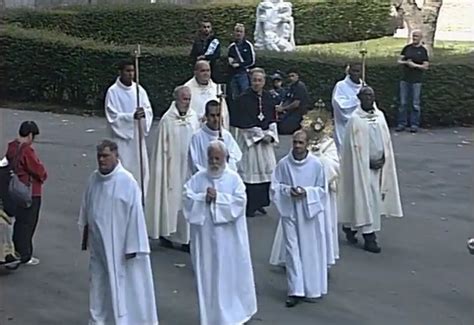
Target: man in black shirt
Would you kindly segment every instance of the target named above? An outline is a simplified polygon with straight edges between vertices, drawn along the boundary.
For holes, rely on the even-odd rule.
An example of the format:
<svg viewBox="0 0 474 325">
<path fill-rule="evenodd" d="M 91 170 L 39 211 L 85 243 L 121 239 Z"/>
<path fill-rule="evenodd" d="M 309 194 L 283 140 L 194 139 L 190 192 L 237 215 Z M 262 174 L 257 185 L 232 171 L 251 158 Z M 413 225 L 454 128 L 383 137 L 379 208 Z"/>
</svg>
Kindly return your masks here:
<svg viewBox="0 0 474 325">
<path fill-rule="evenodd" d="M 193 62 L 193 64 L 200 60 L 206 60 L 210 62 L 211 68 L 211 76 L 213 80 L 216 80 L 216 72 L 217 72 L 215 63 L 220 56 L 220 43 L 216 36 L 214 35 L 211 22 L 205 20 L 201 22 L 200 29 L 197 33 L 196 38 L 193 44 L 190 55 Z"/>
<path fill-rule="evenodd" d="M 410 130 L 413 134 L 417 132 L 420 122 L 421 108 L 420 104 L 421 90 L 423 72 L 429 69 L 429 60 L 427 51 L 421 43 L 422 37 L 421 31 L 415 30 L 412 34 L 412 43 L 404 47 L 397 63 L 402 66 L 402 77 L 400 83 L 400 105 L 398 113 L 398 118 L 396 131 L 399 132 L 403 131 L 407 125 L 407 113 L 410 94 L 412 99 L 412 110 L 410 116 Z"/>
<path fill-rule="evenodd" d="M 283 104 L 275 106 L 278 118 L 278 130 L 279 134 L 292 134 L 300 128 L 300 124 L 302 120 L 303 115 L 306 114 L 309 103 L 309 96 L 305 85 L 299 78 L 299 72 L 295 69 L 290 69 L 288 72 L 288 77 L 290 81 L 290 85 L 285 97 Z"/>
</svg>

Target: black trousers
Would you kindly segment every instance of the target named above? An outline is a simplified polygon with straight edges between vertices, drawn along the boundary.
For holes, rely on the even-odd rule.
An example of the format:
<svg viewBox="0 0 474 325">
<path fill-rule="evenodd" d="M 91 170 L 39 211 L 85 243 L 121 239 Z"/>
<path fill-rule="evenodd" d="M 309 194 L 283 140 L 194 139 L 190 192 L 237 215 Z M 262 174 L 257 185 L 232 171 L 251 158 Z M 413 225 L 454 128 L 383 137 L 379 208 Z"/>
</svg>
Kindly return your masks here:
<svg viewBox="0 0 474 325">
<path fill-rule="evenodd" d="M 283 117 L 277 124 L 278 128 L 278 133 L 284 135 L 290 135 L 301 128 L 300 124 L 302 120 L 302 116 L 301 115 L 296 113 L 292 113 Z"/>
<path fill-rule="evenodd" d="M 39 215 L 41 204 L 41 197 L 33 197 L 32 203 L 31 207 L 27 208 L 22 208 L 18 207 L 16 211 L 16 217 L 14 225 L 13 238 L 15 249 L 21 257 L 21 262 L 26 263 L 31 259 L 33 252 L 33 237 L 38 223 Z"/>
<path fill-rule="evenodd" d="M 270 205 L 270 201 L 269 194 L 270 184 L 268 181 L 267 183 L 251 184 L 245 183 L 246 188 L 247 200 L 247 205 L 246 210 L 247 214 L 253 214 L 256 210 Z"/>
</svg>

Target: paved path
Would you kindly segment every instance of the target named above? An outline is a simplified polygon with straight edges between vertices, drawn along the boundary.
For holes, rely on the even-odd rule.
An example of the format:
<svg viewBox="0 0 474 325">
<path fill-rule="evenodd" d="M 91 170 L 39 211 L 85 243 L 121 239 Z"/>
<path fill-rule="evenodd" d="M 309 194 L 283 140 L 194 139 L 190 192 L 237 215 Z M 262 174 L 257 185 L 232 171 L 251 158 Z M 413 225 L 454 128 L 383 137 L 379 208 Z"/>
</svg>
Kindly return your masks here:
<svg viewBox="0 0 474 325">
<path fill-rule="evenodd" d="M 270 209 L 270 215 L 249 220 L 252 253 L 258 292 L 259 311 L 252 324 L 293 325 L 330 325 L 474 325 L 474 286 L 473 282 L 474 256 L 467 254 L 466 239 L 474 234 L 472 210 L 472 157 L 472 129 L 442 129 L 413 135 L 406 133 L 393 136 L 406 218 L 385 221 L 380 236 L 383 251 L 381 255 L 373 255 L 349 246 L 341 239 L 341 259 L 331 272 L 329 295 L 317 304 L 305 304 L 286 310 L 284 303 L 286 286 L 284 272 L 269 266 L 268 260 L 277 219 L 274 209 Z M 104 119 L 31 112 L 4 111 L 6 122 L 5 134 L 9 139 L 15 136 L 17 127 L 22 120 L 34 120 L 38 122 L 42 133 L 35 147 L 51 173 L 46 188 L 40 224 L 36 238 L 36 254 L 42 259 L 38 267 L 24 267 L 13 273 L 0 274 L 0 325 L 78 325 L 87 323 L 88 289 L 87 254 L 80 251 L 80 237 L 76 222 L 81 197 L 87 177 L 95 167 L 94 146 L 105 132 Z M 189 255 L 182 252 L 155 247 L 152 257 L 161 325 L 186 325 L 199 324 L 194 282 Z M 279 158 L 289 150 L 289 138 L 284 138 L 278 152 Z M 181 263 L 186 264 L 184 268 L 175 267 Z"/>
</svg>

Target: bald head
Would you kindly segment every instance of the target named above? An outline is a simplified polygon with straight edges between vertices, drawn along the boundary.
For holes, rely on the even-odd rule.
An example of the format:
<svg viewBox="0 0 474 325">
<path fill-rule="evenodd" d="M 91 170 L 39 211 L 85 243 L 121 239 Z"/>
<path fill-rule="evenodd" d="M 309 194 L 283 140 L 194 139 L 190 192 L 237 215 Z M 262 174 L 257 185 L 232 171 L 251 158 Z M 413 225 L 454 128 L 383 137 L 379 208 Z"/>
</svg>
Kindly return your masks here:
<svg viewBox="0 0 474 325">
<path fill-rule="evenodd" d="M 418 45 L 422 43 L 421 42 L 423 37 L 422 31 L 418 29 L 413 31 L 411 37 L 412 35 L 412 42 L 414 45 Z"/>
<path fill-rule="evenodd" d="M 293 151 L 292 149 L 293 157 L 297 160 L 301 160 L 305 158 L 307 154 L 307 150 L 308 142 L 309 138 L 307 132 L 303 130 L 299 130 L 293 133 Z"/>
<path fill-rule="evenodd" d="M 211 79 L 211 70 L 209 62 L 205 60 L 198 60 L 195 65 L 194 70 L 194 75 L 196 79 L 199 84 L 206 85 L 208 84 L 210 79 Z"/>
<path fill-rule="evenodd" d="M 375 95 L 374 89 L 368 86 L 363 86 L 357 95 L 361 103 L 361 106 L 364 111 L 371 111 L 374 109 Z"/>
</svg>

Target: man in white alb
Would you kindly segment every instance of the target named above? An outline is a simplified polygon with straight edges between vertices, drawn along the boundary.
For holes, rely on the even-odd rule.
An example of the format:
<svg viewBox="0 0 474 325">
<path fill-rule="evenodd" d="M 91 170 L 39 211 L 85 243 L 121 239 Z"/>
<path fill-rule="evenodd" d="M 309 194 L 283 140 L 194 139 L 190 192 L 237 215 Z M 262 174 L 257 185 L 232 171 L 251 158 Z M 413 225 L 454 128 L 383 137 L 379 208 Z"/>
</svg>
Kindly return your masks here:
<svg viewBox="0 0 474 325">
<path fill-rule="evenodd" d="M 359 102 L 357 95 L 362 86 L 361 73 L 362 67 L 360 63 L 350 63 L 347 76 L 336 84 L 332 94 L 332 103 L 335 129 L 334 136 L 337 148 L 340 154 L 347 122 L 351 115 L 358 106 Z"/>
<path fill-rule="evenodd" d="M 89 325 L 111 324 L 120 325 L 158 325 L 152 270 L 149 256 L 150 251 L 141 200 L 141 192 L 137 182 L 131 174 L 123 168 L 120 162 L 117 144 L 109 140 L 104 140 L 97 147 L 98 170 L 91 175 L 83 199 L 80 211 L 79 225 L 83 233 L 83 249 L 90 248 L 90 266 Z"/>
<path fill-rule="evenodd" d="M 218 101 L 214 100 L 211 100 L 206 103 L 205 110 L 206 124 L 193 135 L 189 148 L 189 161 L 192 174 L 207 168 L 207 152 L 209 143 L 218 139 L 224 142 L 229 153 L 228 162 L 227 161 L 228 167 L 237 172 L 237 163 L 242 159 L 242 153 L 238 145 L 229 131 L 221 127 L 220 122 L 221 114 Z"/>
<path fill-rule="evenodd" d="M 153 148 L 151 175 L 152 180 L 148 191 L 146 207 L 146 217 L 149 236 L 153 239 L 160 239 L 162 245 L 166 247 L 172 247 L 172 242 L 183 245 L 183 250 L 189 250 L 189 228 L 181 212 L 182 208 L 182 196 L 183 186 L 190 176 L 188 157 L 189 144 L 192 136 L 200 126 L 197 114 L 189 106 L 191 99 L 191 92 L 187 86 L 178 86 L 174 92 L 175 99 L 160 121 L 157 140 Z"/>
<path fill-rule="evenodd" d="M 209 62 L 204 60 L 200 60 L 196 62 L 194 69 L 194 77 L 187 81 L 184 85 L 190 88 L 191 92 L 191 101 L 190 106 L 197 114 L 203 124 L 205 121 L 205 105 L 210 99 L 219 100 L 218 97 L 222 93 L 221 89 L 217 89 L 218 85 L 211 78 L 211 68 Z M 225 129 L 229 130 L 229 115 L 227 105 L 224 98 L 221 102 L 221 111 L 222 125 Z"/>
<path fill-rule="evenodd" d="M 246 196 L 244 184 L 238 174 L 226 167 L 226 158 L 228 153 L 223 142 L 217 140 L 210 143 L 208 150 L 208 169 L 199 171 L 185 184 L 184 207 L 184 214 L 191 227 L 191 256 L 196 277 L 201 325 L 238 325 L 246 323 L 257 311 L 256 295 L 245 215 Z"/>
<path fill-rule="evenodd" d="M 337 202 L 337 187 L 340 171 L 339 158 L 333 137 L 333 128 L 331 114 L 325 107 L 316 107 L 311 110 L 303 117 L 302 128 L 309 135 L 309 143 L 308 148 L 309 152 L 319 158 L 324 168 L 325 176 L 328 186 L 327 190 L 329 201 L 329 207 L 325 210 L 327 219 L 326 227 L 328 231 L 326 232 L 327 250 L 327 262 L 329 266 L 334 264 L 339 258 L 338 225 Z M 270 258 L 270 264 L 277 266 L 285 266 L 285 244 L 283 240 L 283 235 L 280 219 L 275 235 Z"/>
<path fill-rule="evenodd" d="M 301 301 L 313 303 L 318 298 L 327 293 L 327 245 L 326 234 L 330 235 L 330 231 L 326 227 L 327 218 L 325 209 L 328 204 L 327 187 L 323 166 L 318 158 L 307 151 L 308 139 L 306 132 L 299 130 L 293 134 L 293 148 L 289 154 L 279 161 L 272 176 L 271 191 L 271 197 L 281 217 L 286 253 L 286 270 L 288 285 L 288 296 L 286 302 L 286 307 L 293 307 Z"/>
<path fill-rule="evenodd" d="M 356 232 L 362 232 L 364 239 L 364 249 L 373 253 L 380 253 L 381 249 L 376 240 L 376 234 L 381 228 L 381 214 L 390 217 L 402 217 L 403 213 L 400 199 L 398 181 L 390 133 L 384 115 L 375 105 L 375 95 L 372 88 L 364 86 L 359 93 L 360 104 L 352 115 L 347 124 L 341 160 L 341 172 L 338 202 L 339 216 L 340 220 L 343 224 L 343 230 L 348 241 L 352 244 L 357 244 Z"/>
<path fill-rule="evenodd" d="M 141 184 L 141 175 L 139 141 L 139 123 L 141 123 L 143 130 L 143 135 L 147 136 L 152 124 L 153 118 L 153 113 L 151 105 L 145 90 L 140 86 L 139 96 L 140 104 L 137 109 L 137 89 L 134 81 L 135 71 L 134 63 L 131 61 L 122 61 L 119 66 L 120 74 L 115 83 L 107 91 L 105 102 L 105 113 L 108 124 L 108 136 L 118 145 L 121 156 L 121 164 L 126 170 L 130 171 L 139 184 Z M 143 187 L 145 193 L 146 193 L 149 180 L 149 167 L 148 156 L 146 147 L 145 138 L 141 138 L 142 148 L 142 158 L 144 182 Z"/>
</svg>

